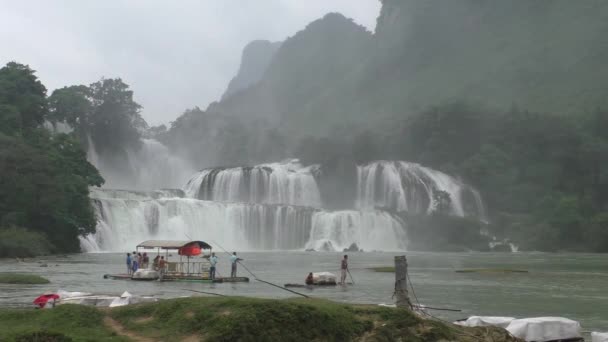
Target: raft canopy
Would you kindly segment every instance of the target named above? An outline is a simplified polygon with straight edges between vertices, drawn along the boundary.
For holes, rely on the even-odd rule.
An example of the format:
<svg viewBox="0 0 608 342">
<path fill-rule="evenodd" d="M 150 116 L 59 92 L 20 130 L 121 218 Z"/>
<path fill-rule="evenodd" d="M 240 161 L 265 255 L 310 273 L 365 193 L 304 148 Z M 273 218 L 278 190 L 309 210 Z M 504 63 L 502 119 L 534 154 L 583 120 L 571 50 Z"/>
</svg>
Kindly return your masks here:
<svg viewBox="0 0 608 342">
<path fill-rule="evenodd" d="M 197 247 L 201 249 L 213 249 L 210 245 L 205 242 L 196 240 L 147 240 L 137 245 L 137 248 L 145 248 L 176 249 L 181 249 L 187 247 Z"/>
</svg>

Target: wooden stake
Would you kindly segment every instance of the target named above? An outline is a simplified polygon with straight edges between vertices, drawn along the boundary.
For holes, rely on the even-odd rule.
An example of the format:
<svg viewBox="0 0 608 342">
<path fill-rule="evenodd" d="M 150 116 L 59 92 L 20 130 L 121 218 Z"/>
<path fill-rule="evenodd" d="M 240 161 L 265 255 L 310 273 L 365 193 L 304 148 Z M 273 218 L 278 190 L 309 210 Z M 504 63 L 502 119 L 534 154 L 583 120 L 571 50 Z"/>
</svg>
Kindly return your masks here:
<svg viewBox="0 0 608 342">
<path fill-rule="evenodd" d="M 407 287 L 408 281 L 407 276 L 408 276 L 406 256 L 394 256 L 395 272 L 395 285 L 394 296 L 396 301 L 395 303 L 397 307 L 404 307 L 412 310 L 412 305 L 410 301 L 408 292 Z"/>
</svg>

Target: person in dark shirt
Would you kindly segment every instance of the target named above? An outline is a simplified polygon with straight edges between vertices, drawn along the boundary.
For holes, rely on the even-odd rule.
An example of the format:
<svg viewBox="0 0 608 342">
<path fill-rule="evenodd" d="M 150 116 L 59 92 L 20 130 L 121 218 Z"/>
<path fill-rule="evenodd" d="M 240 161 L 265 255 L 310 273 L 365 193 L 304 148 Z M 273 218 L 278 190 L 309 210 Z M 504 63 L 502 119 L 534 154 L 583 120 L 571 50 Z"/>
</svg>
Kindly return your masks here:
<svg viewBox="0 0 608 342">
<path fill-rule="evenodd" d="M 348 269 L 348 256 L 346 255 L 345 254 L 343 258 L 341 261 L 341 285 L 345 285 L 346 278 Z"/>
<path fill-rule="evenodd" d="M 314 283 L 313 274 L 311 271 L 306 278 L 305 280 L 305 284 L 308 285 L 313 285 Z"/>
</svg>

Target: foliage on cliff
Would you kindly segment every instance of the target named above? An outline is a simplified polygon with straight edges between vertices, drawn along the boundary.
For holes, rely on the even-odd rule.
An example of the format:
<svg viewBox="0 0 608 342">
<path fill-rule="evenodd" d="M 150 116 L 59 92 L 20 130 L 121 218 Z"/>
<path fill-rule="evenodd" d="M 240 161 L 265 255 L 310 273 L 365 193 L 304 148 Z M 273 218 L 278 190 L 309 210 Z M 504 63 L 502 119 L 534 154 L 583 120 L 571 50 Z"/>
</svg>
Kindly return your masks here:
<svg viewBox="0 0 608 342">
<path fill-rule="evenodd" d="M 88 186 L 102 184 L 103 180 L 95 168 L 87 162 L 85 153 L 75 137 L 67 134 L 52 134 L 40 126 L 49 115 L 45 88 L 35 75 L 34 71 L 27 66 L 12 62 L 0 69 L 0 154 L 0 237 L 0 257 L 13 256 L 29 256 L 33 254 L 53 252 L 75 252 L 79 250 L 78 234 L 94 231 L 96 220 L 88 196 Z"/>
</svg>

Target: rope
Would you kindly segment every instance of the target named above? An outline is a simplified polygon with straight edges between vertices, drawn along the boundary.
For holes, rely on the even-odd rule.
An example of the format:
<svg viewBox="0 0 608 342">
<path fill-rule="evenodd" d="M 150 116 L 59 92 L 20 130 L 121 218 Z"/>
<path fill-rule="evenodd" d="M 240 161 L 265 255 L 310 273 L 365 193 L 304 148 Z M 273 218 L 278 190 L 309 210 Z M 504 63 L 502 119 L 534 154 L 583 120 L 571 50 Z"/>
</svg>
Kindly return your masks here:
<svg viewBox="0 0 608 342">
<path fill-rule="evenodd" d="M 202 291 L 187 289 L 183 289 L 181 290 L 195 292 L 199 293 L 212 295 L 224 297 L 229 297 L 229 296 L 221 294 L 214 293 L 210 292 L 206 292 Z"/>
<path fill-rule="evenodd" d="M 486 339 L 470 333 L 463 328 L 450 322 L 444 320 L 429 313 L 424 310 L 420 310 L 419 312 L 443 323 L 448 324 L 454 328 L 455 330 L 459 330 L 461 334 L 466 335 L 475 339 L 479 341 L 487 341 Z M 417 297 L 409 274 L 409 270 L 406 270 L 406 277 L 408 281 L 414 297 L 418 307 L 424 307 L 420 303 Z"/>
<path fill-rule="evenodd" d="M 237 258 L 237 263 L 239 263 L 248 273 L 252 275 L 255 280 L 275 287 L 301 296 L 306 298 L 310 298 L 310 297 L 304 294 L 286 288 L 261 279 L 259 278 L 251 271 L 240 261 Z M 218 243 L 217 242 L 212 240 L 212 242 L 222 249 L 223 251 L 229 255 L 232 255 Z"/>
</svg>

